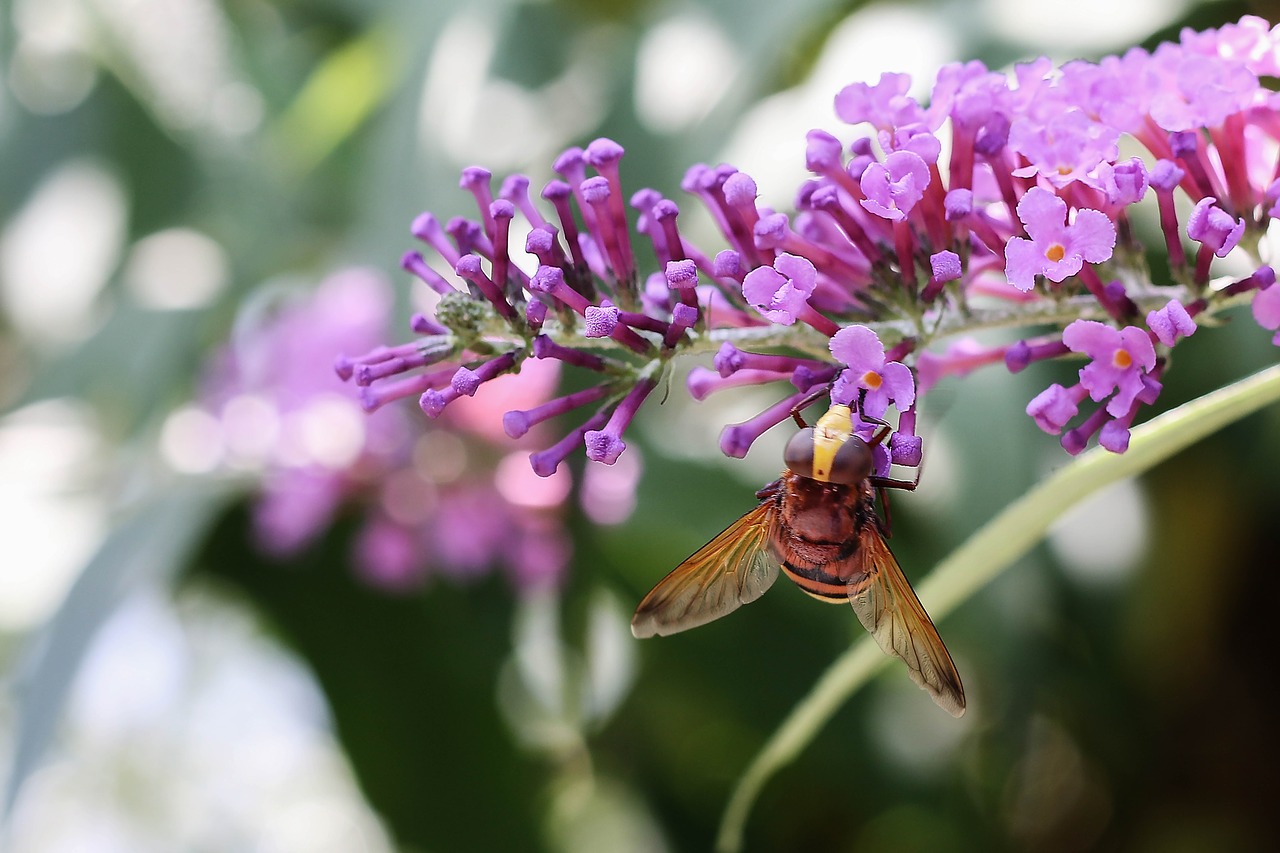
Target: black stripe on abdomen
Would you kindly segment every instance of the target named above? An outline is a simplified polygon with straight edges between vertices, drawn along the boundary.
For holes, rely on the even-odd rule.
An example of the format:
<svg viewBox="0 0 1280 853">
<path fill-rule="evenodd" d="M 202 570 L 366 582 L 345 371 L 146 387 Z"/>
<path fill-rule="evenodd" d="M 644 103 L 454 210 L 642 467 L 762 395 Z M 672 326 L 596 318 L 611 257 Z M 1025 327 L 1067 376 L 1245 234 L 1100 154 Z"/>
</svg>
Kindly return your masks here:
<svg viewBox="0 0 1280 853">
<path fill-rule="evenodd" d="M 800 589 L 815 598 L 831 603 L 839 603 L 848 601 L 848 587 L 847 582 L 834 575 L 829 574 L 820 567 L 801 568 L 784 561 L 781 565 L 784 572 Z"/>
</svg>

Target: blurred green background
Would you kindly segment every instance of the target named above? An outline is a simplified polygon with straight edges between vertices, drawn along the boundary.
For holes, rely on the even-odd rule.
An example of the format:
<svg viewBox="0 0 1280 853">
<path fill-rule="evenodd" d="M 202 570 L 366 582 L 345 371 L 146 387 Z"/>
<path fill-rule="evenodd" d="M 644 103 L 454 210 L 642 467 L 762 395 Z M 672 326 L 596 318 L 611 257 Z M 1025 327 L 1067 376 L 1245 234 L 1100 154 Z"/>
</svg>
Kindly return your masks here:
<svg viewBox="0 0 1280 853">
<path fill-rule="evenodd" d="M 719 459 L 714 436 L 770 399 L 742 394 L 695 405 L 679 390 L 641 416 L 634 454 L 645 462 L 634 515 L 606 528 L 569 513 L 576 554 L 560 597 L 520 601 L 500 577 L 395 596 L 360 583 L 348 566 L 352 519 L 342 519 L 297 560 L 268 560 L 251 547 L 242 483 L 174 475 L 156 450 L 167 415 L 193 396 L 200 366 L 255 294 L 356 263 L 383 269 L 408 292 L 397 264 L 417 212 L 469 213 L 457 170 L 472 163 L 545 180 L 556 152 L 606 134 L 626 146 L 623 181 L 676 196 L 687 165 L 728 160 L 756 177 L 766 198 L 784 206 L 802 174 L 805 131 L 836 126 L 830 99 L 842 84 L 901 69 L 927 81 L 943 62 L 979 57 L 995 68 L 1034 54 L 1090 58 L 1269 9 L 1243 3 L 801 2 L 266 2 L 238 0 L 14 0 L 0 19 L 0 514 L 5 553 L 0 558 L 0 754 L 24 786 L 10 806 L 7 835 L 16 850 L 709 850 L 729 788 L 769 733 L 860 629 L 847 610 L 821 607 L 785 584 L 735 617 L 681 637 L 636 644 L 624 631 L 630 608 L 661 575 L 753 504 L 752 491 L 777 474 L 778 442 L 762 442 L 744 463 Z M 769 783 L 747 826 L 747 850 L 1262 850 L 1280 831 L 1272 796 L 1280 752 L 1274 655 L 1280 415 L 1273 410 L 1247 420 L 1069 515 L 1042 546 L 940 626 L 970 692 L 970 713 L 952 721 L 895 668 L 845 706 L 798 761 Z M 1012 376 L 996 369 L 956 384 L 924 434 L 928 460 L 921 490 L 894 501 L 894 549 L 914 579 L 1067 456 L 1022 413 L 1034 393 L 1074 368 L 1054 365 Z M 1268 335 L 1244 318 L 1182 344 L 1161 403 L 1172 406 L 1275 361 Z M 158 237 L 170 250 L 159 272 L 141 273 Z"/>
</svg>

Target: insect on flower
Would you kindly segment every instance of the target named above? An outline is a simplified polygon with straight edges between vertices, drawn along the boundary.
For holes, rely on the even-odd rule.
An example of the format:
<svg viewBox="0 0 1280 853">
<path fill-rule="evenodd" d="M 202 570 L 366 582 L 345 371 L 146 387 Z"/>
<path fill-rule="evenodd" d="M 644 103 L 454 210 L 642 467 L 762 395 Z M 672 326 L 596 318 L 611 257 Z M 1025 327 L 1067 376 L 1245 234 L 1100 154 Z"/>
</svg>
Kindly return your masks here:
<svg viewBox="0 0 1280 853">
<path fill-rule="evenodd" d="M 855 434 L 851 407 L 834 403 L 812 428 L 805 425 L 796 407 L 792 413 L 801 429 L 787 444 L 783 457 L 787 468 L 778 479 L 757 492 L 760 503 L 667 575 L 642 599 L 632 620 L 632 633 L 639 638 L 672 634 L 711 622 L 762 596 L 776 580 L 779 568 L 806 593 L 827 603 L 850 602 L 859 619 L 884 651 L 906 662 L 911 679 L 928 692 L 940 707 L 957 717 L 965 712 L 964 690 L 953 660 L 885 541 L 886 526 L 875 510 L 875 493 L 886 488 L 914 489 L 915 483 L 873 475 L 873 449 L 891 432 L 887 425 L 868 441 Z"/>
</svg>

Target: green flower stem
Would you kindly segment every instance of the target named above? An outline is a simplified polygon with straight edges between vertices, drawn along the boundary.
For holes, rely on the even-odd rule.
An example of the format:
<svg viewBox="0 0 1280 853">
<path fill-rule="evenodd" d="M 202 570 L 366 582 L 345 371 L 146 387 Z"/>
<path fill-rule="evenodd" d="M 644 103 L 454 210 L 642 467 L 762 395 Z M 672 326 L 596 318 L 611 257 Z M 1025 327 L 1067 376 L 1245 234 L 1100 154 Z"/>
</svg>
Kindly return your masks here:
<svg viewBox="0 0 1280 853">
<path fill-rule="evenodd" d="M 1061 468 L 1000 513 L 939 564 L 919 587 L 919 596 L 935 620 L 941 619 L 1028 552 L 1043 536 L 1056 519 L 1087 496 L 1109 484 L 1143 472 L 1216 431 L 1280 399 L 1280 368 L 1279 364 L 1185 404 L 1133 429 L 1129 451 L 1118 455 L 1095 447 Z M 834 712 L 890 660 L 868 636 L 860 639 L 838 657 L 765 744 L 739 780 L 722 817 L 716 849 L 724 853 L 735 853 L 741 849 L 744 826 L 752 806 L 766 781 L 810 743 Z"/>
</svg>

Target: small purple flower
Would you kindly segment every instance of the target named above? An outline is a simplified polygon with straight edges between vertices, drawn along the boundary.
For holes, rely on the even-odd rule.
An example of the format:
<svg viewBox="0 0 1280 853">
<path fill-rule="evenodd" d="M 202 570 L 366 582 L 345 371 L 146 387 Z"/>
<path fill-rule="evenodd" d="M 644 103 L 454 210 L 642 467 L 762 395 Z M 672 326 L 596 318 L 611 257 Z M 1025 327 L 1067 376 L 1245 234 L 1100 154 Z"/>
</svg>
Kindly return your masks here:
<svg viewBox="0 0 1280 853">
<path fill-rule="evenodd" d="M 1149 312 L 1146 318 L 1147 324 L 1160 342 L 1166 346 L 1173 346 L 1179 336 L 1189 337 L 1196 331 L 1197 325 L 1184 307 L 1176 300 L 1171 300 L 1166 306 L 1160 309 Z"/>
<path fill-rule="evenodd" d="M 1045 122 L 1029 117 L 1015 121 L 1011 127 L 1009 144 L 1012 149 L 1024 155 L 1032 165 L 1013 171 L 1016 176 L 1029 177 L 1038 174 L 1057 187 L 1064 187 L 1074 181 L 1083 179 L 1103 161 L 1113 161 L 1117 155 L 1118 130 L 1092 120 L 1079 108 L 1055 114 Z"/>
<path fill-rule="evenodd" d="M 1238 244 L 1246 225 L 1243 218 L 1233 220 L 1221 207 L 1217 206 L 1215 197 L 1206 197 L 1199 201 L 1189 217 L 1187 225 L 1187 233 L 1190 238 L 1199 242 L 1212 250 L 1217 257 L 1225 257 Z"/>
<path fill-rule="evenodd" d="M 1116 240 L 1116 227 L 1109 217 L 1099 211 L 1088 209 L 1077 210 L 1074 222 L 1067 223 L 1067 204 L 1053 193 L 1040 187 L 1033 187 L 1024 195 L 1017 208 L 1017 213 L 1031 239 L 1016 237 L 1010 239 L 1006 249 L 1006 275 L 1010 284 L 1026 293 L 1033 288 L 1035 275 L 1042 274 L 1054 282 L 1061 282 L 1080 271 L 1084 262 L 1099 263 L 1110 259 Z"/>
<path fill-rule="evenodd" d="M 866 197 L 860 202 L 869 212 L 896 222 L 905 219 L 923 196 L 930 180 L 929 165 L 917 154 L 911 151 L 895 151 L 887 156 L 884 163 L 873 163 L 866 168 L 860 180 L 862 190 Z"/>
<path fill-rule="evenodd" d="M 1274 331 L 1280 329 L 1280 285 L 1273 284 L 1257 293 L 1252 302 L 1252 312 L 1257 322 L 1265 329 Z M 1273 344 L 1280 346 L 1280 330 L 1273 338 Z"/>
<path fill-rule="evenodd" d="M 816 267 L 806 258 L 783 252 L 779 254 L 772 267 L 758 267 L 747 274 L 743 282 L 743 295 L 749 304 L 770 321 L 784 325 L 794 325 L 798 315 L 805 307 L 816 285 Z"/>
<path fill-rule="evenodd" d="M 1086 354 L 1092 361 L 1080 370 L 1080 381 L 1095 402 L 1100 402 L 1114 392 L 1106 408 L 1108 413 L 1114 417 L 1123 416 L 1146 386 L 1142 377 L 1156 366 L 1156 354 L 1149 335 L 1137 327 L 1129 326 L 1119 330 L 1097 321 L 1075 320 L 1063 331 L 1063 341 L 1072 351 Z"/>
<path fill-rule="evenodd" d="M 938 281 L 945 282 L 957 279 L 962 275 L 961 258 L 953 251 L 942 251 L 931 255 L 930 259 L 932 275 Z"/>
<path fill-rule="evenodd" d="M 1055 382 L 1039 394 L 1027 405 L 1026 412 L 1042 430 L 1050 434 L 1059 434 L 1067 423 L 1077 415 L 1079 404 L 1087 392 L 1079 383 L 1068 390 Z"/>
<path fill-rule="evenodd" d="M 915 401 L 915 384 L 910 368 L 899 362 L 886 362 L 883 344 L 874 331 L 865 326 L 855 325 L 840 329 L 832 338 L 829 346 L 832 356 L 846 366 L 834 383 L 831 394 L 833 402 L 851 405 L 864 391 L 862 414 L 869 418 L 882 418 L 892 402 L 900 412 L 910 408 Z"/>
</svg>

